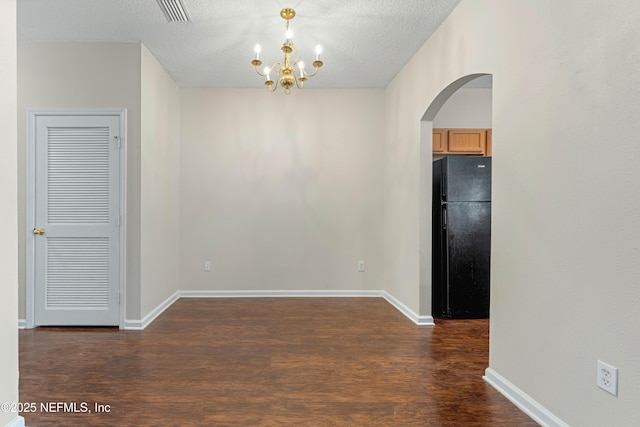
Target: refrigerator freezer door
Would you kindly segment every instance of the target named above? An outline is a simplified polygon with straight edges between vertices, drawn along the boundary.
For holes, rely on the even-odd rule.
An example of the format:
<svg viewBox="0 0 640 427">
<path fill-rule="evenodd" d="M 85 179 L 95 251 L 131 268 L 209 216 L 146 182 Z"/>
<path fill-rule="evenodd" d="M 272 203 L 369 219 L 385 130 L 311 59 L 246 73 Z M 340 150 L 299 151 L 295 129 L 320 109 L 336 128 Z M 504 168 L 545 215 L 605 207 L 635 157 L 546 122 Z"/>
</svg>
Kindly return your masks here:
<svg viewBox="0 0 640 427">
<path fill-rule="evenodd" d="M 487 318 L 489 314 L 490 247 L 491 234 L 491 204 L 484 202 L 447 203 L 447 226 L 444 231 L 446 242 L 446 249 L 444 274 L 445 278 L 444 300 L 446 317 L 457 318 Z"/>
<path fill-rule="evenodd" d="M 445 199 L 447 202 L 476 201 L 491 201 L 491 157 L 463 156 L 450 156 L 443 159 L 442 175 L 445 175 L 443 188 L 445 192 Z"/>
</svg>

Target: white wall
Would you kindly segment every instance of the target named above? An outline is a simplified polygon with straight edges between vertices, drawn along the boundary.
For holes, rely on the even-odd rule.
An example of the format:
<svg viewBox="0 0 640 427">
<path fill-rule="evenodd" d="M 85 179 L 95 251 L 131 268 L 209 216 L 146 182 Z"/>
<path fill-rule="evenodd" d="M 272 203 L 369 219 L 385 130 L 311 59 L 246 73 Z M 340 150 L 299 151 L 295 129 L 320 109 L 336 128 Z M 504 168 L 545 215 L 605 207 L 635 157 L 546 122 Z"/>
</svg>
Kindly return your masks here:
<svg viewBox="0 0 640 427">
<path fill-rule="evenodd" d="M 180 283 L 184 290 L 381 290 L 383 261 L 382 207 L 383 201 L 382 187 L 383 90 L 296 90 L 289 96 L 264 90 L 204 89 L 183 89 L 181 106 L 180 257 Z M 357 273 L 357 260 L 366 260 L 366 273 Z M 213 261 L 211 273 L 203 272 L 204 260 Z"/>
<path fill-rule="evenodd" d="M 2 185 L 0 205 L 0 222 L 2 241 L 0 248 L 0 379 L 0 402 L 18 402 L 18 335 L 17 331 L 18 307 L 18 264 L 17 173 L 17 114 L 16 110 L 17 90 L 16 16 L 16 0 L 0 0 L 0 94 L 0 127 L 3 133 L 0 142 L 2 153 L 0 157 L 0 181 Z M 0 426 L 7 425 L 17 417 L 17 413 L 0 411 Z"/>
<path fill-rule="evenodd" d="M 127 108 L 127 243 L 127 319 L 140 319 L 140 196 L 141 81 L 141 45 L 137 43 L 55 43 L 21 42 L 18 46 L 18 112 L 19 218 L 19 244 L 20 318 L 25 319 L 25 299 L 26 277 L 24 232 L 25 228 L 26 184 L 26 108 Z"/>
<path fill-rule="evenodd" d="M 432 147 L 420 147 L 420 118 L 440 91 L 458 78 L 474 73 L 493 73 L 493 136 L 492 271 L 490 367 L 568 424 L 578 426 L 635 425 L 640 417 L 640 339 L 640 262 L 640 188 L 640 147 L 636 137 L 640 132 L 637 107 L 640 103 L 640 32 L 640 3 L 630 0 L 615 2 L 615 7 L 597 0 L 536 1 L 520 0 L 464 0 L 386 89 L 385 186 L 385 281 L 388 291 L 416 310 L 420 294 L 420 260 L 430 264 L 430 248 L 420 246 L 419 205 L 431 190 L 421 192 L 421 178 L 430 180 L 430 162 L 420 161 L 420 154 Z M 596 361 L 600 359 L 620 368 L 619 397 L 613 397 L 596 387 Z"/>
<path fill-rule="evenodd" d="M 433 128 L 479 128 L 483 129 L 492 127 L 491 113 L 492 109 L 490 88 L 461 88 L 454 93 L 441 108 L 433 121 Z"/>
<path fill-rule="evenodd" d="M 19 87 L 19 122 L 20 206 L 24 210 L 25 198 L 24 170 L 25 166 L 25 120 L 26 108 L 76 108 L 121 107 L 127 108 L 127 238 L 127 288 L 126 319 L 131 320 L 141 319 L 178 289 L 178 240 L 179 89 L 148 50 L 139 43 L 44 43 L 31 42 L 18 44 Z M 25 278 L 24 255 L 20 256 L 20 316 L 24 319 L 25 295 Z M 24 238 L 20 237 L 20 254 L 24 254 Z M 26 226 L 21 218 L 20 230 Z"/>
<path fill-rule="evenodd" d="M 141 270 L 140 274 L 141 294 L 141 314 L 143 318 L 179 289 L 179 231 L 178 227 L 179 209 L 179 135 L 180 105 L 179 88 L 158 62 L 144 46 L 142 46 L 141 85 L 141 163 L 140 167 L 141 195 Z"/>
</svg>

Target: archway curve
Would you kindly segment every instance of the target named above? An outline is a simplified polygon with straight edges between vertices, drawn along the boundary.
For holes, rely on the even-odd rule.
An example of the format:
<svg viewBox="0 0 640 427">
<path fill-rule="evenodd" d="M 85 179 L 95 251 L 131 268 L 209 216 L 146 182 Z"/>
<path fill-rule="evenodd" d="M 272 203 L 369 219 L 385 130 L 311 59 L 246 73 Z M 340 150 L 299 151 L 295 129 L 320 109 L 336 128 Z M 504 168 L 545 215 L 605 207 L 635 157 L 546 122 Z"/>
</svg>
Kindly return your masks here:
<svg viewBox="0 0 640 427">
<path fill-rule="evenodd" d="M 483 76 L 490 76 L 493 74 L 487 73 L 479 73 L 475 74 L 470 74 L 460 78 L 451 83 L 447 86 L 436 96 L 427 109 L 421 119 L 423 121 L 432 122 L 435 118 L 442 107 L 453 94 L 469 82 Z"/>
<path fill-rule="evenodd" d="M 457 79 L 445 87 L 432 101 L 420 120 L 421 161 L 420 170 L 420 204 L 419 239 L 420 243 L 419 280 L 419 316 L 432 318 L 431 294 L 432 290 L 432 223 L 431 219 L 432 167 L 432 137 L 433 121 L 443 106 L 454 93 L 471 81 L 483 76 L 492 76 L 492 73 L 476 73 L 466 75 Z"/>
</svg>

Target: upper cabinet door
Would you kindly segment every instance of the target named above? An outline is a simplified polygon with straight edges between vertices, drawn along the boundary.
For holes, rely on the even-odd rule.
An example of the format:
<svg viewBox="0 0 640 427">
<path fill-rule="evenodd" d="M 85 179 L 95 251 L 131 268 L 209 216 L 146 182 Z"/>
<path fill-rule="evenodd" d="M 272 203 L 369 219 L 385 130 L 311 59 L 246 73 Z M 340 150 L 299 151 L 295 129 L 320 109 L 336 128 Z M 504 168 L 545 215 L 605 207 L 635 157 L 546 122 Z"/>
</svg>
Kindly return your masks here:
<svg viewBox="0 0 640 427">
<path fill-rule="evenodd" d="M 449 141 L 448 151 L 452 153 L 466 153 L 479 154 L 481 155 L 485 153 L 486 141 L 486 129 L 458 129 L 449 131 Z"/>
<path fill-rule="evenodd" d="M 433 129 L 433 135 L 432 139 L 433 143 L 433 153 L 443 153 L 447 151 L 447 140 L 448 134 L 447 130 L 443 129 Z"/>
</svg>

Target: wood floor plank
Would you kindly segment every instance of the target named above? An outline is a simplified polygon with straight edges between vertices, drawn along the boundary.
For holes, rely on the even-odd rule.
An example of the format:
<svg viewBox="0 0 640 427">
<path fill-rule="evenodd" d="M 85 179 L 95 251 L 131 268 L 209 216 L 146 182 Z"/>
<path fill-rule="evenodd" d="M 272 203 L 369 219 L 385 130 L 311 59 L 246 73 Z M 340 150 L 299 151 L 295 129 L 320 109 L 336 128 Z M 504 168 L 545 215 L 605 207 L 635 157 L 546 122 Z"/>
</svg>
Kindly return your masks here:
<svg viewBox="0 0 640 427">
<path fill-rule="evenodd" d="M 107 328 L 40 328 L 20 331 L 20 401 L 37 403 L 37 412 L 22 413 L 29 427 L 54 426 L 534 426 L 538 425 L 481 379 L 488 362 L 488 320 L 438 320 L 436 327 L 417 327 L 381 298 L 231 298 L 227 299 L 179 299 L 144 331 L 123 331 Z M 53 402 L 69 404 L 59 412 L 42 411 Z M 91 412 L 75 413 L 67 411 L 73 401 L 81 410 L 84 403 Z M 109 412 L 95 413 L 95 404 L 109 405 Z"/>
</svg>

